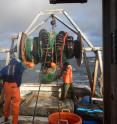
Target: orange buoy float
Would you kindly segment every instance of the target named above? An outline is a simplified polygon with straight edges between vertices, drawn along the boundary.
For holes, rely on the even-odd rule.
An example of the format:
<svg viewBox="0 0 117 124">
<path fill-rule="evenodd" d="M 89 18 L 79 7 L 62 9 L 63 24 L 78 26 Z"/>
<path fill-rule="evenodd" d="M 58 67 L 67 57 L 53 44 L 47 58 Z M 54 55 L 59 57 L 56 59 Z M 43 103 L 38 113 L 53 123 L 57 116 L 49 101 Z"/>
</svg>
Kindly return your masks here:
<svg viewBox="0 0 117 124">
<path fill-rule="evenodd" d="M 57 66 L 56 65 L 54 62 L 51 62 L 50 66 L 55 69 L 56 69 Z"/>
</svg>

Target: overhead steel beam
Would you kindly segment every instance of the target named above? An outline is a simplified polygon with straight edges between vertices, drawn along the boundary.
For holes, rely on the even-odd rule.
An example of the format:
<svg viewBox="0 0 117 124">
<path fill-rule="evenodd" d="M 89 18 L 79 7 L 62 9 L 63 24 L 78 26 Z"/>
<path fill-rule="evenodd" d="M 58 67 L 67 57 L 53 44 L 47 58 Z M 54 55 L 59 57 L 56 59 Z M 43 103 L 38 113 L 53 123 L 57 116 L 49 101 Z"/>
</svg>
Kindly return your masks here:
<svg viewBox="0 0 117 124">
<path fill-rule="evenodd" d="M 88 1 L 86 0 L 49 0 L 50 2 L 50 4 L 54 4 L 63 3 L 86 3 Z"/>
<path fill-rule="evenodd" d="M 48 18 L 44 20 L 33 28 L 28 32 L 27 31 L 27 36 L 28 36 L 35 31 L 40 27 L 47 22 L 50 17 L 48 17 Z"/>
<path fill-rule="evenodd" d="M 78 34 L 78 33 L 75 29 L 74 31 L 74 27 L 73 29 L 70 25 L 67 24 L 57 16 L 55 15 L 53 16 L 61 23 L 69 29 L 76 34 Z"/>
<path fill-rule="evenodd" d="M 78 26 L 67 13 L 68 12 L 63 11 L 63 13 L 67 18 L 69 21 L 78 32 L 80 32 L 80 34 L 81 34 L 83 38 L 90 47 L 94 48 L 93 44 L 89 41 L 89 40 L 80 29 Z"/>
</svg>

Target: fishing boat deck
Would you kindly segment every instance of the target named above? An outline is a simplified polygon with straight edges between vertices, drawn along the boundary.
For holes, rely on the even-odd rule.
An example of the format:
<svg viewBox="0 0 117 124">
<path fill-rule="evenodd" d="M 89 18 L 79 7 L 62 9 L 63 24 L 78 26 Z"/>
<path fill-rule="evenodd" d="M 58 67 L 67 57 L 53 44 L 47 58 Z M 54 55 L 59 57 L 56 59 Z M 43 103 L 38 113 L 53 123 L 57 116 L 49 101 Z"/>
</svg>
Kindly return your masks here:
<svg viewBox="0 0 117 124">
<path fill-rule="evenodd" d="M 74 104 L 72 100 L 71 99 L 67 99 L 62 101 L 58 101 L 60 100 L 56 97 L 47 97 L 49 98 L 42 96 L 40 96 L 38 100 L 37 107 L 35 113 L 34 124 L 48 124 L 48 116 L 52 113 L 60 111 L 72 111 L 73 113 L 74 108 Z M 31 105 L 27 105 L 27 100 L 26 100 L 23 102 L 22 103 L 20 109 L 19 124 L 32 124 L 33 117 L 35 105 L 35 99 L 33 99 L 30 104 Z M 1 121 L 2 123 L 4 119 L 2 116 L 0 119 L 0 123 L 2 124 Z M 8 124 L 11 124 L 12 117 L 10 117 L 10 123 Z"/>
<path fill-rule="evenodd" d="M 34 113 L 35 105 L 36 107 L 35 116 L 34 121 L 35 119 L 35 123 L 33 124 L 47 124 L 48 122 L 48 116 L 53 113 L 55 112 L 64 111 L 68 111 L 73 112 L 74 110 L 74 102 L 68 95 L 67 99 L 61 101 L 59 98 L 60 98 L 61 92 L 61 82 L 59 85 L 55 83 L 49 84 L 42 84 L 40 85 L 36 83 L 37 84 L 28 84 L 24 83 L 26 84 L 22 84 L 21 89 L 21 99 L 22 97 L 20 109 L 19 124 L 31 124 Z M 76 96 L 80 96 L 80 97 L 91 94 L 90 93 L 90 90 L 85 86 L 81 86 L 77 87 L 74 87 L 74 89 Z M 0 120 L 0 124 L 3 120 L 3 117 L 1 117 Z M 39 88 L 41 90 L 38 92 Z M 36 104 L 36 100 L 37 102 L 37 107 Z M 10 119 L 11 120 L 12 120 L 11 116 Z M 38 97 L 38 102 L 37 100 Z"/>
<path fill-rule="evenodd" d="M 70 99 L 68 99 L 61 101 L 56 97 L 52 96 L 46 97 L 48 96 L 42 96 L 44 95 L 40 96 L 39 96 L 36 109 L 35 114 L 37 116 L 43 116 L 47 117 L 49 115 L 54 112 L 62 111 L 64 109 L 69 109 L 69 111 L 73 111 L 74 109 L 74 104 L 72 100 Z M 36 103 L 36 98 L 37 100 L 36 96 L 38 95 L 34 94 L 32 99 L 32 96 L 29 101 L 27 100 L 28 98 L 21 104 L 20 110 L 20 114 L 23 115 L 28 116 L 26 115 L 30 116 L 34 114 L 34 111 Z"/>
</svg>

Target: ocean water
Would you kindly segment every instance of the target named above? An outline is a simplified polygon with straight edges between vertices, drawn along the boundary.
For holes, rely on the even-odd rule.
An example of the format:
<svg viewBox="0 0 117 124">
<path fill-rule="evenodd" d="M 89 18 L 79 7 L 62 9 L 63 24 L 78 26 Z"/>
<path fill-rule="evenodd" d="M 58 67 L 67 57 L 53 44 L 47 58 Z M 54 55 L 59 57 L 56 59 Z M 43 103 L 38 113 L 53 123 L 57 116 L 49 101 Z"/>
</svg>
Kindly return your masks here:
<svg viewBox="0 0 117 124">
<path fill-rule="evenodd" d="M 73 82 L 76 84 L 84 84 L 89 85 L 89 82 L 87 74 L 86 68 L 84 63 L 83 62 L 79 68 L 77 65 L 75 59 L 71 59 L 73 60 L 70 60 L 71 65 L 72 63 L 73 71 Z M 34 83 L 39 81 L 40 64 L 39 64 L 34 68 L 36 69 L 26 69 L 24 73 L 23 72 L 22 84 L 23 82 L 28 83 Z M 92 58 L 90 58 L 89 64 L 91 72 L 91 73 L 93 72 L 94 64 L 94 58 L 90 59 Z M 5 60 L 0 60 L 0 70 L 3 66 L 4 68 L 5 62 Z"/>
<path fill-rule="evenodd" d="M 86 67 L 84 63 L 83 62 L 79 68 L 77 65 L 75 59 L 71 59 L 73 60 L 69 60 L 69 61 L 73 68 L 73 82 L 76 86 L 83 85 L 91 87 L 90 86 L 90 85 L 87 74 Z M 25 83 L 31 83 L 29 84 L 33 83 L 31 84 L 35 83 L 39 83 L 39 76 L 40 68 L 40 64 L 39 64 L 37 65 L 36 65 L 35 69 L 26 69 L 23 74 L 22 80 L 22 84 Z M 95 62 L 94 64 L 95 59 L 93 58 L 88 58 L 90 71 L 91 73 L 92 74 L 94 70 L 94 68 Z M 0 60 L 0 69 L 5 66 L 5 60 Z M 100 87 L 99 83 L 97 83 L 96 88 L 97 93 L 99 93 L 99 89 Z M 99 74 L 98 76 L 98 80 L 100 78 Z"/>
</svg>

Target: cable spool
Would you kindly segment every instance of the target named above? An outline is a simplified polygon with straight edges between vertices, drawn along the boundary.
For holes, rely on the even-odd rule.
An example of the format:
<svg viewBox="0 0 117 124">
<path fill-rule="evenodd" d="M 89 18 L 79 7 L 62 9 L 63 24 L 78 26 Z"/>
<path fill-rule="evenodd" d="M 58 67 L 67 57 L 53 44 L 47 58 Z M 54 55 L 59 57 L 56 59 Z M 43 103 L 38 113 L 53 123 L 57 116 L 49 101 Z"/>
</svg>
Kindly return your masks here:
<svg viewBox="0 0 117 124">
<path fill-rule="evenodd" d="M 22 31 L 21 37 L 18 48 L 19 48 L 19 59 L 22 61 L 23 60 L 24 52 L 25 40 L 27 39 L 27 35 L 23 32 Z"/>
<path fill-rule="evenodd" d="M 62 45 L 64 36 L 65 36 L 65 32 L 64 31 L 60 31 L 56 37 L 56 47 L 60 47 Z"/>
<path fill-rule="evenodd" d="M 65 47 L 64 51 L 67 58 L 68 59 L 70 59 L 74 57 L 74 44 L 73 37 L 72 36 L 68 36 L 65 46 Z"/>
<path fill-rule="evenodd" d="M 41 46 L 42 50 L 42 60 L 41 58 L 42 64 L 43 66 L 47 66 L 48 65 L 47 62 L 48 61 L 50 60 L 46 60 L 49 58 L 48 54 L 49 40 L 49 35 L 47 31 L 48 30 L 43 29 L 41 30 L 40 30 L 39 34 L 39 38 L 42 43 L 42 48 Z"/>
<path fill-rule="evenodd" d="M 37 64 L 40 62 L 41 58 L 40 47 L 39 42 L 40 42 L 38 37 L 34 37 L 33 42 L 33 48 L 32 52 L 34 59 L 34 63 Z"/>
<path fill-rule="evenodd" d="M 32 50 L 33 46 L 33 39 L 31 38 L 27 38 L 25 42 L 25 52 L 26 60 L 32 62 L 33 60 Z"/>
<path fill-rule="evenodd" d="M 41 31 L 40 29 L 39 36 L 40 40 L 42 41 L 42 48 L 47 48 L 48 47 L 49 37 L 47 30 L 43 29 Z"/>
<path fill-rule="evenodd" d="M 56 54 L 54 56 L 54 61 L 57 62 L 55 61 L 59 62 L 60 60 L 60 49 L 63 43 L 64 35 L 65 37 L 65 32 L 64 31 L 60 31 L 57 35 L 56 38 L 55 51 Z"/>
<path fill-rule="evenodd" d="M 80 66 L 82 62 L 82 56 L 83 58 L 82 53 L 82 49 L 83 47 L 82 40 L 80 32 L 77 38 L 78 39 L 74 41 L 74 55 L 76 59 L 78 67 L 79 66 Z"/>
<path fill-rule="evenodd" d="M 27 67 L 32 68 L 36 65 L 33 63 L 33 58 L 31 54 L 31 51 L 32 50 L 31 47 L 32 45 L 31 46 L 29 45 L 30 47 L 29 48 L 26 48 L 26 40 L 27 40 L 27 35 L 25 33 L 22 32 L 22 34 L 21 34 L 21 39 L 20 39 L 20 42 L 18 47 L 19 47 L 19 58 Z M 29 54 L 30 54 L 28 57 L 30 56 L 31 58 L 29 58 L 27 59 L 27 55 L 26 55 L 27 53 L 26 52 L 29 50 Z M 30 44 L 30 43 L 29 43 Z M 31 55 L 31 56 L 30 55 Z"/>
</svg>

